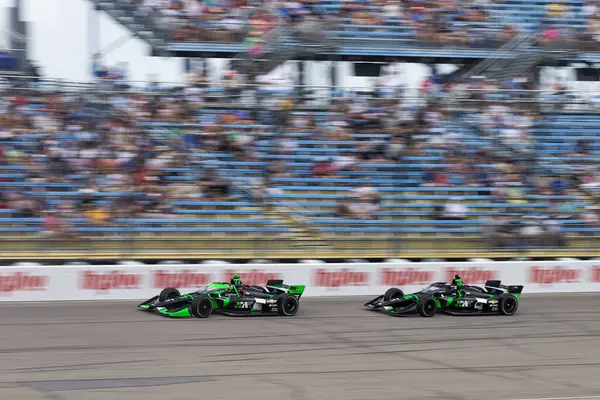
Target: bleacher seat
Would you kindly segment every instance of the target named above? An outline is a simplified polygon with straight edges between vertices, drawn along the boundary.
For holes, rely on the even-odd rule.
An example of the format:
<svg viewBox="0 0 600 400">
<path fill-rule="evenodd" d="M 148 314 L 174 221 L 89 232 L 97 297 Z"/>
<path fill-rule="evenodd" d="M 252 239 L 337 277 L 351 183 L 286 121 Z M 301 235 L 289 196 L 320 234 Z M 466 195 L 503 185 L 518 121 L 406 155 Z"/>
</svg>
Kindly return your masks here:
<svg viewBox="0 0 600 400">
<path fill-rule="evenodd" d="M 533 0 L 478 3 L 485 16 L 485 20 L 464 22 L 461 11 L 444 8 L 436 8 L 431 4 L 427 4 L 428 13 L 443 12 L 447 25 L 459 31 L 467 32 L 467 36 L 474 42 L 473 48 L 482 48 L 498 45 L 493 41 L 500 41 L 499 34 L 507 26 L 539 33 L 541 26 L 551 26 L 582 32 L 588 21 L 582 13 L 583 0 L 570 0 L 562 3 L 566 9 L 565 14 L 558 17 L 548 15 L 547 6 L 553 3 L 546 0 Z M 403 47 L 419 47 L 430 43 L 421 43 L 416 24 L 409 6 L 405 5 L 403 15 L 399 17 L 391 17 L 384 15 L 384 7 L 370 2 L 357 2 L 354 6 L 369 13 L 372 24 L 359 23 L 356 19 L 348 17 L 345 3 L 337 0 L 319 0 L 311 3 L 312 12 L 327 22 L 328 36 L 340 43 L 367 46 L 363 52 L 379 50 L 380 53 L 401 43 Z M 191 42 L 209 45 L 216 40 L 224 42 L 219 45 L 223 50 L 233 48 L 243 37 L 232 37 L 228 35 L 206 35 L 206 30 L 211 28 L 202 20 L 188 19 L 186 12 L 168 16 L 170 21 L 174 18 L 182 18 L 182 24 L 173 23 L 166 26 L 155 26 L 155 30 L 162 38 L 171 30 L 171 43 L 181 49 L 187 49 Z M 102 1 L 105 10 L 123 15 L 131 15 L 131 29 L 147 24 L 151 29 L 155 20 L 143 21 L 144 11 L 133 12 L 130 4 L 115 0 Z M 220 94 L 223 90 L 219 88 L 209 88 L 215 94 Z M 183 37 L 178 27 L 186 25 L 186 32 Z M 215 29 L 222 31 L 225 27 L 214 25 Z M 191 33 L 194 28 L 198 29 L 199 35 Z M 156 126 L 169 126 L 164 123 Z M 376 41 L 376 46 L 371 45 Z"/>
<path fill-rule="evenodd" d="M 306 132 L 277 132 L 278 136 L 297 139 L 297 147 L 292 154 L 278 154 L 275 146 L 276 138 L 266 135 L 247 149 L 258 154 L 252 162 L 233 152 L 205 152 L 195 149 L 189 152 L 190 159 L 203 161 L 165 169 L 165 182 L 184 182 L 197 180 L 197 173 L 213 167 L 229 178 L 245 181 L 262 176 L 272 161 L 281 160 L 292 177 L 276 177 L 268 179 L 267 186 L 280 192 L 267 195 L 267 204 L 247 196 L 220 201 L 207 199 L 170 201 L 170 218 L 115 218 L 104 224 L 95 224 L 84 218 L 74 218 L 67 221 L 74 224 L 73 232 L 86 238 L 121 237 L 128 235 L 157 242 L 163 240 L 204 242 L 208 252 L 218 245 L 209 239 L 247 240 L 249 248 L 258 240 L 268 241 L 270 246 L 289 245 L 288 238 L 295 239 L 307 232 L 330 243 L 350 241 L 349 245 L 376 246 L 378 240 L 393 238 L 397 240 L 480 239 L 491 214 L 512 218 L 546 212 L 554 202 L 567 202 L 575 207 L 572 218 L 559 220 L 562 231 L 573 239 L 600 232 L 600 228 L 587 226 L 581 216 L 582 210 L 592 201 L 587 194 L 576 190 L 563 194 L 538 194 L 533 187 L 522 187 L 523 197 L 516 202 L 499 198 L 492 187 L 468 186 L 458 176 L 446 186 L 424 186 L 426 172 L 434 167 L 449 170 L 454 166 L 448 150 L 425 145 L 420 155 L 402 155 L 398 160 L 385 163 L 358 162 L 351 167 L 338 171 L 334 177 L 317 177 L 310 171 L 316 161 L 328 156 L 356 156 L 365 141 L 390 139 L 388 134 L 352 133 L 352 140 L 318 140 L 308 128 Z M 536 153 L 562 162 L 584 164 L 590 168 L 599 169 L 600 143 L 594 140 L 600 127 L 600 116 L 547 114 L 530 129 Z M 0 166 L 0 191 L 17 190 L 28 196 L 45 201 L 43 205 L 54 206 L 65 200 L 79 201 L 90 195 L 79 190 L 86 187 L 82 173 L 64 177 L 69 182 L 29 182 L 33 175 L 26 165 L 5 164 Z M 44 218 L 21 218 L 18 210 L 11 208 L 0 209 L 0 237 L 16 241 L 33 240 L 42 230 Z M 380 195 L 381 204 L 369 219 L 340 218 L 336 211 L 342 201 L 352 198 L 352 190 L 362 185 L 374 187 Z M 166 134 L 170 128 L 207 126 L 202 120 L 238 110 L 233 106 L 227 108 L 198 110 L 195 124 L 157 121 L 140 123 L 140 127 L 150 134 Z M 464 121 L 473 116 L 466 113 L 449 121 L 451 128 L 463 135 L 464 144 L 474 151 L 492 146 L 494 142 Z M 466 220 L 444 220 L 435 216 L 436 210 L 454 196 L 459 196 L 469 207 Z M 36 146 L 49 135 L 43 133 L 0 141 L 2 145 L 32 155 L 37 151 Z M 101 191 L 91 195 L 95 204 L 107 205 L 116 198 L 143 197 L 145 193 L 122 191 Z M 294 215 L 302 217 L 303 224 L 291 222 L 272 208 L 272 204 L 293 209 Z M 581 140 L 590 140 L 590 154 L 584 157 L 572 154 L 575 144 Z M 530 0 L 522 5 L 510 2 L 496 6 L 503 10 L 522 7 L 519 17 L 527 9 L 538 11 Z M 261 125 L 257 123 L 224 124 L 225 129 L 254 131 Z M 327 120 L 329 111 L 295 111 L 291 114 L 306 115 Z M 491 170 L 495 164 L 477 163 L 473 167 Z M 425 143 L 432 135 L 420 133 L 414 136 Z M 49 158 L 40 158 L 42 163 L 50 163 Z M 39 109 L 32 107 L 31 114 L 39 113 Z"/>
</svg>

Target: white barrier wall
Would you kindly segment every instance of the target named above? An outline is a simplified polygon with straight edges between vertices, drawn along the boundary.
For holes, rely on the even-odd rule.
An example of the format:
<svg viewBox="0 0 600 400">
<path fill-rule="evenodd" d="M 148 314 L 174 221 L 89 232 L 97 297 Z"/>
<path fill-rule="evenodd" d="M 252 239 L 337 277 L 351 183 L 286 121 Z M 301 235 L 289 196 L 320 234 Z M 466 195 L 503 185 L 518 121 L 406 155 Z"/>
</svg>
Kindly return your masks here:
<svg viewBox="0 0 600 400">
<path fill-rule="evenodd" d="M 524 293 L 600 292 L 600 262 L 586 261 L 550 262 L 429 263 L 311 264 L 278 264 L 208 265 L 204 264 L 117 266 L 68 266 L 0 267 L 0 301 L 96 300 L 145 299 L 156 295 L 163 287 L 175 287 L 186 293 L 212 281 L 229 281 L 233 273 L 238 273 L 245 284 L 264 284 L 269 279 L 282 279 L 289 284 L 307 284 L 305 296 L 333 296 L 376 295 L 381 294 L 390 287 L 398 287 L 409 293 L 435 281 L 449 281 L 458 273 L 466 284 L 484 284 L 486 280 L 499 279 L 505 284 L 525 285 Z"/>
</svg>

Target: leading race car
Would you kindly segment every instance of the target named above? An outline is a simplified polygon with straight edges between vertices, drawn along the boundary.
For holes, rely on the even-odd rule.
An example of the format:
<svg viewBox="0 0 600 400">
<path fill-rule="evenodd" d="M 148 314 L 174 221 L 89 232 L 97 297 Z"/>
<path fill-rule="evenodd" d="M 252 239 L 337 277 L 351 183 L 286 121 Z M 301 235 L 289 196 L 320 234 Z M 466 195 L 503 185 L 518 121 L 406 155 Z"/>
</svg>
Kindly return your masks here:
<svg viewBox="0 0 600 400">
<path fill-rule="evenodd" d="M 451 283 L 443 282 L 436 282 L 416 293 L 405 295 L 403 291 L 397 288 L 391 288 L 384 294 L 366 303 L 365 307 L 372 309 L 386 312 L 393 315 L 403 315 L 416 313 L 424 317 L 432 317 L 438 312 L 454 315 L 490 315 L 494 314 L 509 315 L 514 315 L 518 308 L 518 301 L 523 289 L 521 285 L 504 286 L 499 280 L 488 280 L 483 288 L 472 285 L 464 285 L 459 276 L 455 276 Z"/>
<path fill-rule="evenodd" d="M 148 311 L 157 311 L 161 314 L 172 317 L 189 317 L 206 318 L 215 313 L 232 316 L 247 315 L 271 315 L 294 316 L 299 308 L 299 300 L 305 289 L 305 285 L 285 285 L 282 280 L 269 280 L 265 286 L 257 285 L 243 285 L 239 277 L 236 273 L 230 283 L 222 282 L 211 283 L 198 289 L 194 292 L 182 295 L 176 288 L 164 288 L 159 295 L 153 297 L 138 305 L 140 309 Z"/>
</svg>

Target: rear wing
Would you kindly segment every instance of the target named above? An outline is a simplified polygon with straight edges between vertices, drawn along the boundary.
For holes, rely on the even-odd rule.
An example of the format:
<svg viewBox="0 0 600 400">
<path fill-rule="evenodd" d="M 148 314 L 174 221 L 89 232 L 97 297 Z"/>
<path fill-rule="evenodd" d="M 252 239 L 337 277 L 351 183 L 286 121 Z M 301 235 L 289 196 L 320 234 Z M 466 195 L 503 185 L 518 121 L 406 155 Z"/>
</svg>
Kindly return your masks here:
<svg viewBox="0 0 600 400">
<path fill-rule="evenodd" d="M 490 292 L 498 294 L 500 293 L 521 294 L 523 290 L 524 286 L 522 285 L 502 285 L 500 280 L 488 280 L 485 284 L 485 288 Z"/>
<path fill-rule="evenodd" d="M 267 288 L 271 288 L 300 297 L 303 293 L 305 289 L 306 285 L 288 285 L 283 283 L 283 280 L 267 280 Z"/>
</svg>

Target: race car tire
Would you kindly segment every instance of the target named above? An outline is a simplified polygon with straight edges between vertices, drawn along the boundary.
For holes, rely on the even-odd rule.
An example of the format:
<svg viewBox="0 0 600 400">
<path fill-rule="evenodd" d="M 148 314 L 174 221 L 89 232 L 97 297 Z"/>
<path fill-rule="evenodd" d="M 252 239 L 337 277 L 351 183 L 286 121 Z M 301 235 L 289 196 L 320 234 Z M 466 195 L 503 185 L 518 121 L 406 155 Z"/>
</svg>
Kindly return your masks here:
<svg viewBox="0 0 600 400">
<path fill-rule="evenodd" d="M 511 316 L 515 314 L 518 308 L 518 301 L 514 295 L 508 294 L 503 294 L 499 296 L 499 303 L 498 312 L 503 315 Z"/>
<path fill-rule="evenodd" d="M 163 302 L 169 299 L 175 298 L 180 296 L 180 292 L 177 289 L 168 287 L 162 290 L 159 295 L 159 302 Z"/>
<path fill-rule="evenodd" d="M 280 315 L 285 316 L 294 316 L 297 312 L 299 307 L 299 303 L 298 299 L 294 296 L 289 294 L 283 294 L 278 300 L 278 311 Z"/>
<path fill-rule="evenodd" d="M 417 311 L 420 316 L 425 317 L 432 317 L 436 315 L 437 309 L 437 304 L 434 298 L 430 297 L 423 297 L 418 300 L 417 306 Z"/>
<path fill-rule="evenodd" d="M 401 290 L 397 288 L 390 288 L 385 292 L 384 297 L 384 301 L 388 301 L 395 298 L 400 298 L 404 296 L 404 292 Z"/>
<path fill-rule="evenodd" d="M 198 318 L 206 318 L 210 316 L 213 310 L 213 304 L 210 298 L 204 296 L 200 296 L 193 299 L 190 307 L 190 311 L 192 315 Z"/>
</svg>

